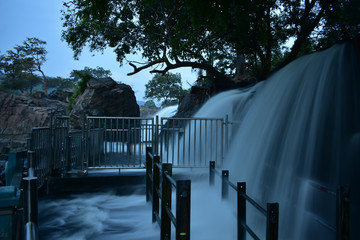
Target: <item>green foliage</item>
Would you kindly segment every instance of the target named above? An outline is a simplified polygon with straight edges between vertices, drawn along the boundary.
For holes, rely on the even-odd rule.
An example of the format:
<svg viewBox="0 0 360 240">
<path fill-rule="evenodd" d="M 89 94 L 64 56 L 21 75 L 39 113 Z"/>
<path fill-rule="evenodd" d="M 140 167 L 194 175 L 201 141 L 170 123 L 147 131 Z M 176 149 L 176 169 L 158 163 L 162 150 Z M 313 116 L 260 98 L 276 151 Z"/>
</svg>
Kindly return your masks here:
<svg viewBox="0 0 360 240">
<path fill-rule="evenodd" d="M 74 88 L 74 85 L 71 79 L 69 78 L 63 78 L 58 76 L 56 77 L 47 77 L 47 87 L 50 88 L 55 88 L 61 90 L 66 89 L 70 89 Z"/>
<path fill-rule="evenodd" d="M 68 111 L 71 111 L 74 100 L 85 91 L 86 87 L 87 84 L 90 79 L 94 77 L 88 72 L 84 72 L 75 70 L 72 71 L 79 76 L 80 80 L 80 81 L 77 82 L 77 86 L 75 91 L 73 95 L 72 95 L 70 99 L 67 107 Z"/>
<path fill-rule="evenodd" d="M 143 106 L 146 108 L 153 109 L 158 109 L 158 108 L 154 102 L 153 100 L 148 100 L 148 102 L 147 100 Z"/>
<path fill-rule="evenodd" d="M 145 94 L 145 98 L 152 99 L 157 99 L 158 101 L 162 101 L 161 107 L 177 104 L 179 100 L 183 97 L 186 91 L 182 89 L 181 76 L 179 73 L 174 74 L 170 73 L 166 73 L 165 75 L 157 74 L 145 85 L 146 89 Z"/>
<path fill-rule="evenodd" d="M 64 3 L 65 7 L 63 14 L 63 25 L 65 29 L 62 34 L 63 39 L 73 48 L 76 58 L 87 44 L 91 50 L 103 50 L 109 46 L 114 48 L 117 55 L 117 59 L 122 65 L 127 54 L 141 53 L 148 62 L 146 66 L 138 67 L 133 64 L 134 74 L 144 69 L 162 63 L 164 68 L 152 70 L 156 73 L 165 73 L 169 70 L 179 67 L 190 67 L 203 69 L 217 78 L 228 79 L 236 74 L 238 66 L 236 59 L 240 56 L 245 56 L 245 59 L 254 62 L 256 68 L 260 67 L 260 75 L 265 78 L 275 66 L 281 66 L 302 54 L 313 50 L 316 45 L 320 43 L 329 44 L 341 39 L 344 34 L 352 37 L 359 33 L 359 0 L 316 0 L 310 1 L 288 0 L 211 0 L 131 0 L 127 1 L 109 0 L 77 0 Z M 296 39 L 293 46 L 286 54 L 280 50 L 289 39 Z"/>
<path fill-rule="evenodd" d="M 112 74 L 110 70 L 105 70 L 104 68 L 97 66 L 99 67 L 94 68 L 86 67 L 85 66 L 83 70 L 73 70 L 70 74 L 70 79 L 74 82 L 72 83 L 76 83 L 82 79 L 81 75 L 89 73 L 92 77 L 97 78 L 101 78 L 110 77 Z"/>
<path fill-rule="evenodd" d="M 22 45 L 16 45 L 13 50 L 8 50 L 5 55 L 0 55 L 0 73 L 4 74 L 3 80 L 1 84 L 3 89 L 14 90 L 18 90 L 22 92 L 27 91 L 32 92 L 32 88 L 37 84 L 44 82 L 44 87 L 45 93 L 47 92 L 46 83 L 46 78 L 41 68 L 41 67 L 46 60 L 46 56 L 47 52 L 45 49 L 45 42 L 36 38 L 27 38 Z M 43 75 L 44 80 L 42 82 L 40 77 L 33 73 L 37 71 Z"/>
</svg>

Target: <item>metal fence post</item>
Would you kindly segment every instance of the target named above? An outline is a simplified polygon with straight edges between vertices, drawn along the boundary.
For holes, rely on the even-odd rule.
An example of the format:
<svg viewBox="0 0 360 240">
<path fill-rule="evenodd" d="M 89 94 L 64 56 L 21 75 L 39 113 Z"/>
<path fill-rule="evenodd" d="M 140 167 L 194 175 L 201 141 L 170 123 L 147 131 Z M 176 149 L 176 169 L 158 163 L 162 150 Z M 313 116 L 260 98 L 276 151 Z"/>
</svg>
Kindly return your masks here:
<svg viewBox="0 0 360 240">
<path fill-rule="evenodd" d="M 176 240 L 189 240 L 190 238 L 190 205 L 191 195 L 190 197 L 191 191 L 191 181 L 189 180 L 178 180 L 176 186 L 177 184 L 176 193 Z"/>
<path fill-rule="evenodd" d="M 215 161 L 210 161 L 209 172 L 209 184 L 210 186 L 214 186 L 215 180 Z"/>
<path fill-rule="evenodd" d="M 267 215 L 266 236 L 266 240 L 276 240 L 278 239 L 278 235 L 279 215 L 279 204 L 277 203 L 267 203 Z"/>
<path fill-rule="evenodd" d="M 35 175 L 35 152 L 29 150 L 27 154 L 27 158 L 28 164 L 27 162 L 28 166 L 27 166 L 28 168 L 28 176 L 30 177 L 34 177 Z"/>
<path fill-rule="evenodd" d="M 159 117 L 157 114 L 156 118 L 155 127 L 155 147 L 154 152 L 156 155 L 161 155 L 161 153 L 159 154 L 159 149 L 158 151 L 159 145 Z"/>
<path fill-rule="evenodd" d="M 227 199 L 228 199 L 229 185 L 228 180 L 229 182 L 229 171 L 227 170 L 222 170 L 222 200 Z"/>
<path fill-rule="evenodd" d="M 151 156 L 148 154 L 152 152 L 152 147 L 146 147 L 146 200 L 147 202 L 151 200 L 150 198 L 152 195 L 152 181 L 151 177 L 152 173 L 152 167 L 153 165 Z"/>
<path fill-rule="evenodd" d="M 23 177 L 24 183 L 24 215 L 25 231 L 25 235 L 31 237 L 26 239 L 38 239 L 38 234 L 37 230 L 38 222 L 38 202 L 37 181 L 37 177 L 25 177 L 24 179 Z"/>
<path fill-rule="evenodd" d="M 246 231 L 242 225 L 242 223 L 246 223 L 246 200 L 242 195 L 242 194 L 246 194 L 246 183 L 244 182 L 238 182 L 237 185 L 237 216 L 238 240 L 242 240 L 246 239 Z"/>
<path fill-rule="evenodd" d="M 156 164 L 156 163 L 160 163 L 160 157 L 158 156 L 154 156 L 153 163 L 153 187 L 152 185 L 153 192 L 152 190 L 153 194 L 152 211 L 153 211 L 152 222 L 154 222 L 157 220 L 156 216 L 158 216 L 159 212 L 159 196 L 158 191 L 160 184 L 160 172 L 159 168 Z"/>
<path fill-rule="evenodd" d="M 171 164 L 166 163 L 162 164 L 162 187 L 161 208 L 161 240 L 171 239 L 171 221 L 170 217 L 167 212 L 167 209 L 171 210 L 171 198 L 172 186 L 170 182 L 166 176 L 165 175 L 166 173 L 171 176 L 172 176 L 172 164 Z"/>
<path fill-rule="evenodd" d="M 69 134 L 66 138 L 66 149 L 65 147 L 66 151 L 65 150 L 66 158 L 66 164 L 67 162 L 66 167 L 67 165 L 66 169 L 67 171 L 71 171 L 72 169 L 72 158 L 71 160 L 72 152 L 72 138 Z"/>
<path fill-rule="evenodd" d="M 228 114 L 226 114 L 225 119 L 225 150 L 226 154 L 228 152 L 228 148 L 229 134 L 229 118 Z"/>
<path fill-rule="evenodd" d="M 347 187 L 343 187 L 343 186 L 336 190 L 336 240 L 346 240 L 350 239 L 350 189 Z"/>
</svg>

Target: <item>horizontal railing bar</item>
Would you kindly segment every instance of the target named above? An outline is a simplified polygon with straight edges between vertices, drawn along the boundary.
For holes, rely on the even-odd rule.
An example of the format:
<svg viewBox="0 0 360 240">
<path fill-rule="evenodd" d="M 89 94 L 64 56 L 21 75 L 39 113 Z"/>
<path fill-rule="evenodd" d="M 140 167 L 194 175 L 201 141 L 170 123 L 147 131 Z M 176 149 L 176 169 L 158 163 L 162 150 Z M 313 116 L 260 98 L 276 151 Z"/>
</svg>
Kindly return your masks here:
<svg viewBox="0 0 360 240">
<path fill-rule="evenodd" d="M 314 182 L 310 182 L 311 185 L 319 190 L 321 190 L 321 191 L 329 194 L 336 197 L 336 193 L 333 191 L 332 191 L 329 189 Z"/>
<path fill-rule="evenodd" d="M 175 227 L 176 229 L 176 219 L 171 210 L 167 205 L 165 208 L 167 214 L 171 220 L 173 224 Z"/>
<path fill-rule="evenodd" d="M 316 221 L 325 227 L 334 232 L 336 232 L 336 228 L 335 228 L 329 224 L 323 219 L 313 214 L 311 214 L 311 217 Z"/>
<path fill-rule="evenodd" d="M 155 165 L 160 169 L 162 169 L 162 167 L 161 163 L 156 162 L 156 163 L 153 164 Z"/>
<path fill-rule="evenodd" d="M 156 188 L 154 190 L 156 191 L 159 197 L 160 200 L 162 197 L 162 195 L 160 189 Z"/>
<path fill-rule="evenodd" d="M 151 121 L 154 119 L 152 118 L 133 117 L 117 117 L 101 116 L 87 116 L 87 119 L 117 119 L 121 120 L 119 119 L 132 120 L 147 120 Z"/>
<path fill-rule="evenodd" d="M 159 224 L 159 227 L 161 227 L 161 219 L 158 212 L 153 212 L 154 215 L 158 224 Z"/>
<path fill-rule="evenodd" d="M 246 223 L 242 222 L 241 223 L 241 224 L 244 228 L 251 236 L 252 238 L 256 240 L 260 240 L 260 239 L 252 230 Z"/>
<path fill-rule="evenodd" d="M 167 172 L 163 173 L 165 174 L 165 176 L 176 189 L 176 182 Z"/>
<path fill-rule="evenodd" d="M 145 169 L 145 167 L 141 167 L 142 166 L 138 167 L 87 167 L 88 169 L 95 170 L 110 169 Z"/>
<path fill-rule="evenodd" d="M 229 180 L 228 182 L 229 186 L 235 190 L 236 192 L 237 190 L 237 186 L 231 182 Z"/>
<path fill-rule="evenodd" d="M 219 118 L 172 118 L 162 117 L 163 120 L 181 120 L 179 121 L 184 120 L 193 120 L 191 121 L 200 120 L 209 120 L 218 121 L 222 121 L 225 119 Z"/>
<path fill-rule="evenodd" d="M 36 127 L 32 128 L 32 130 L 47 130 L 51 128 L 48 127 Z"/>
<path fill-rule="evenodd" d="M 214 169 L 215 174 L 219 176 L 220 177 L 222 177 L 222 175 L 220 171 L 216 169 Z"/>
<path fill-rule="evenodd" d="M 261 206 L 246 194 L 245 194 L 241 192 L 240 195 L 244 198 L 250 203 L 257 209 L 265 216 L 267 216 L 267 211 Z"/>
</svg>

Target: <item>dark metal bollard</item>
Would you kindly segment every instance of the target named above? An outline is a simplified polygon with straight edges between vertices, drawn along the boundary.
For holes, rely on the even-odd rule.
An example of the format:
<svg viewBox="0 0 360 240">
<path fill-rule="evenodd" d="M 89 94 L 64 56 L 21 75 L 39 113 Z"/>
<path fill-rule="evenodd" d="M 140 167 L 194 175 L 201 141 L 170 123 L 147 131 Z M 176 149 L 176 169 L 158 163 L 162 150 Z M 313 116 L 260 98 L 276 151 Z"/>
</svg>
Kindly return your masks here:
<svg viewBox="0 0 360 240">
<path fill-rule="evenodd" d="M 146 147 L 146 201 L 149 202 L 152 195 L 152 178 L 151 180 L 152 172 L 152 164 L 153 166 L 152 157 L 148 154 L 151 153 L 152 153 L 152 147 Z"/>
<path fill-rule="evenodd" d="M 266 240 L 276 240 L 278 239 L 278 235 L 279 215 L 279 204 L 277 203 L 267 203 L 267 217 L 266 236 Z"/>
<path fill-rule="evenodd" d="M 222 199 L 225 200 L 223 199 L 228 199 L 229 187 L 229 171 L 227 170 L 222 170 Z"/>
<path fill-rule="evenodd" d="M 210 161 L 209 174 L 209 184 L 210 186 L 214 186 L 215 178 L 215 161 Z"/>
<path fill-rule="evenodd" d="M 161 205 L 161 227 L 160 225 L 161 231 L 161 240 L 171 239 L 171 219 L 167 212 L 168 208 L 171 212 L 171 200 L 172 186 L 169 180 L 165 175 L 166 172 L 169 176 L 172 176 L 172 164 L 165 163 L 163 164 L 162 165 L 162 195 L 161 200 L 162 198 Z"/>
<path fill-rule="evenodd" d="M 160 170 L 156 163 L 160 163 L 160 157 L 158 156 L 154 156 L 153 161 L 153 183 L 152 187 L 153 199 L 152 206 L 153 211 L 152 222 L 153 222 L 157 221 L 157 217 L 159 217 L 159 196 L 158 192 L 160 185 Z"/>
<path fill-rule="evenodd" d="M 243 228 L 242 223 L 246 223 L 246 200 L 242 195 L 242 194 L 246 194 L 246 183 L 244 182 L 238 182 L 237 185 L 237 220 L 238 236 L 238 240 L 242 240 L 246 239 L 246 231 L 244 227 Z"/>
<path fill-rule="evenodd" d="M 190 212 L 191 190 L 191 181 L 189 180 L 178 180 L 176 186 L 176 236 L 176 240 L 189 240 L 190 238 Z"/>
<path fill-rule="evenodd" d="M 336 192 L 336 240 L 346 240 L 350 239 L 350 189 L 347 187 L 340 187 Z"/>
</svg>

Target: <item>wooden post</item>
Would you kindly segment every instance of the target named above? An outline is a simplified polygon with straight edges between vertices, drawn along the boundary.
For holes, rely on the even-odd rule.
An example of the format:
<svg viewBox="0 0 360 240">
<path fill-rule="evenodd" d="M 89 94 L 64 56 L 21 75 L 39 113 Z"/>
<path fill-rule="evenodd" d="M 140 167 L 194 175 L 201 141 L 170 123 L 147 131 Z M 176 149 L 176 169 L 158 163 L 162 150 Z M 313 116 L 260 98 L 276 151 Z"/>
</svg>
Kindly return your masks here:
<svg viewBox="0 0 360 240">
<path fill-rule="evenodd" d="M 336 192 L 336 240 L 349 240 L 350 238 L 350 189 L 347 187 L 340 187 Z"/>
<path fill-rule="evenodd" d="M 165 174 L 166 173 L 171 176 L 172 176 L 172 164 L 165 163 L 163 164 L 162 165 L 162 186 L 161 217 L 161 235 L 160 239 L 162 240 L 171 239 L 171 219 L 169 215 L 167 213 L 166 208 L 170 209 L 171 211 L 171 200 L 172 186 Z"/>
<path fill-rule="evenodd" d="M 266 240 L 276 240 L 278 239 L 278 235 L 279 215 L 279 204 L 277 203 L 267 203 L 267 216 L 266 235 Z"/>
<path fill-rule="evenodd" d="M 229 183 L 228 184 L 229 178 L 229 171 L 227 170 L 222 170 L 222 200 L 227 199 L 228 199 L 228 195 Z"/>
<path fill-rule="evenodd" d="M 242 225 L 242 223 L 246 223 L 246 200 L 242 195 L 242 194 L 246 194 L 246 183 L 244 182 L 238 182 L 237 185 L 237 216 L 238 240 L 245 240 L 246 238 L 246 231 Z"/>
<path fill-rule="evenodd" d="M 157 220 L 156 216 L 160 215 L 159 214 L 159 197 L 158 192 L 160 184 L 160 170 L 156 163 L 160 163 L 160 157 L 158 156 L 154 156 L 153 163 L 153 184 L 152 188 L 153 196 L 153 211 L 152 222 L 158 221 Z"/>
<path fill-rule="evenodd" d="M 150 197 L 152 194 L 152 181 L 151 177 L 152 173 L 152 165 L 153 165 L 151 156 L 147 153 L 151 153 L 152 151 L 152 147 L 146 147 L 146 200 L 147 202 L 150 201 Z"/>
<path fill-rule="evenodd" d="M 190 215 L 191 185 L 191 181 L 189 180 L 177 180 L 176 197 L 176 240 L 189 240 L 190 238 Z"/>
<path fill-rule="evenodd" d="M 214 186 L 215 178 L 215 161 L 210 161 L 209 172 L 209 184 L 210 186 Z"/>
</svg>

